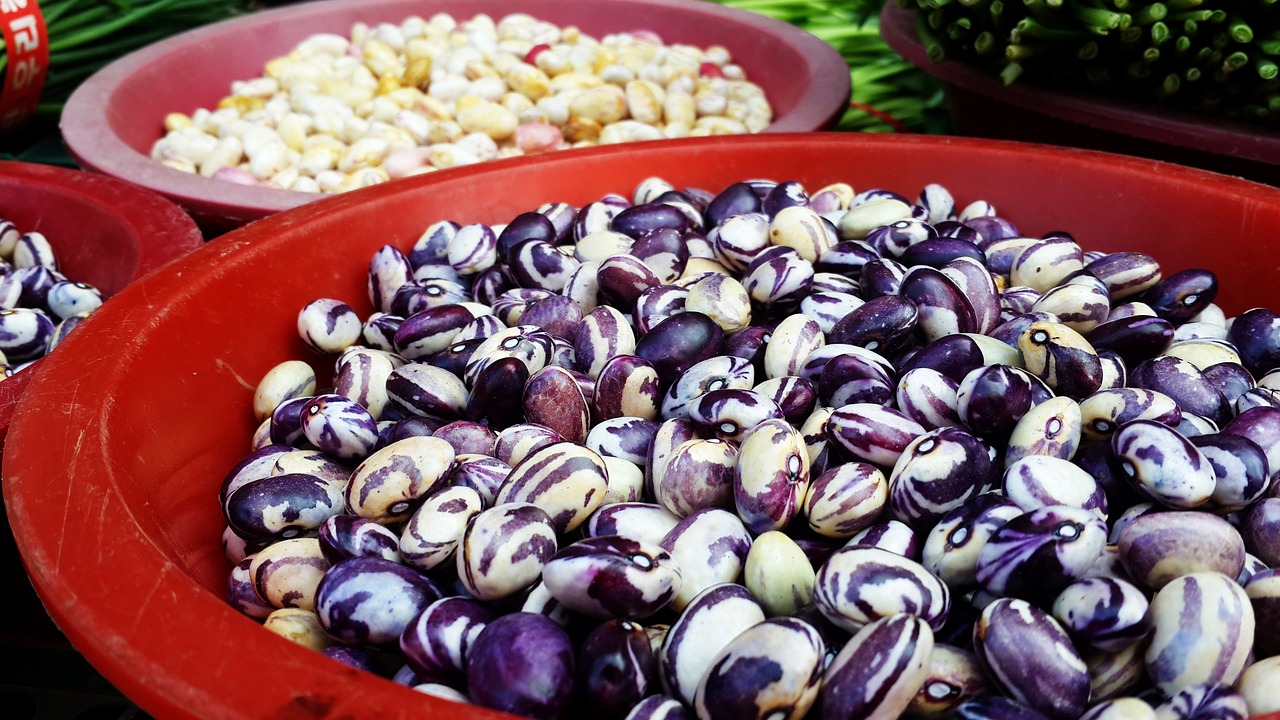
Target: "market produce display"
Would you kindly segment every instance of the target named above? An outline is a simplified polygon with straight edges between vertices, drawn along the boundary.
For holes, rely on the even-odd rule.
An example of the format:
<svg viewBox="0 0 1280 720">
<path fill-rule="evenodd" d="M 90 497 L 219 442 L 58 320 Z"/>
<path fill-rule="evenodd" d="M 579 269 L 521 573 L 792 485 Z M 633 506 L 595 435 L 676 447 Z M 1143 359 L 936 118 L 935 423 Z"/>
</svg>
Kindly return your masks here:
<svg viewBox="0 0 1280 720">
<path fill-rule="evenodd" d="M 724 47 L 666 46 L 656 34 L 642 30 L 593 38 L 572 27 L 560 27 L 521 13 L 497 19 L 481 14 L 461 21 L 441 12 L 428 19 L 413 16 L 398 24 L 356 25 L 348 38 L 333 34 L 313 35 L 287 55 L 267 62 L 264 77 L 236 82 L 216 109 L 171 114 L 163 120 L 168 133 L 154 144 L 151 156 L 171 168 L 231 182 L 305 192 L 342 192 L 422 172 L 571 147 L 677 137 L 760 132 L 774 117 L 763 89 L 748 80 Z"/>
<path fill-rule="evenodd" d="M 720 4 L 758 13 L 788 22 L 825 41 L 839 51 L 850 68 L 852 91 L 850 108 L 844 113 L 835 129 L 846 131 L 881 132 L 903 131 L 945 133 L 949 128 L 944 106 L 941 83 L 905 60 L 891 49 L 880 36 L 878 15 L 883 4 L 881 0 L 716 0 Z"/>
<path fill-rule="evenodd" d="M 0 377 L 7 377 L 48 353 L 91 312 L 103 303 L 101 291 L 88 284 L 71 280 L 61 273 L 52 245 L 42 232 L 23 232 L 11 222 L 0 219 Z"/>
<path fill-rule="evenodd" d="M 1111 95 L 1250 122 L 1275 124 L 1280 115 L 1280 14 L 1272 0 L 1172 0 L 1168 2 L 1133 3 L 1128 0 L 1028 0 L 1009 2 L 1002 0 L 898 0 L 900 5 L 917 13 L 917 31 L 934 63 L 949 58 L 975 63 L 1000 75 L 1005 83 L 1030 82 L 1060 87 L 1089 88 Z"/>
<path fill-rule="evenodd" d="M 251 452 L 228 472 L 220 490 L 231 604 L 269 629 L 355 667 L 389 674 L 421 691 L 542 719 L 584 708 L 607 718 L 876 717 L 1077 718 L 1245 716 L 1274 710 L 1276 575 L 1280 513 L 1272 471 L 1280 446 L 1280 316 L 1262 308 L 1225 318 L 1213 272 L 1167 270 L 1142 252 L 1085 252 L 1066 231 L 1026 238 L 987 201 L 958 204 L 948 188 L 930 183 L 914 199 L 886 190 L 746 179 L 714 193 L 649 178 L 626 195 L 610 194 L 579 208 L 552 202 L 499 224 L 436 222 L 410 247 L 383 246 L 367 266 L 368 318 L 338 299 L 316 298 L 297 313 L 297 331 L 306 346 L 336 362 L 330 389 L 307 363 L 285 358 L 256 387 Z"/>
</svg>

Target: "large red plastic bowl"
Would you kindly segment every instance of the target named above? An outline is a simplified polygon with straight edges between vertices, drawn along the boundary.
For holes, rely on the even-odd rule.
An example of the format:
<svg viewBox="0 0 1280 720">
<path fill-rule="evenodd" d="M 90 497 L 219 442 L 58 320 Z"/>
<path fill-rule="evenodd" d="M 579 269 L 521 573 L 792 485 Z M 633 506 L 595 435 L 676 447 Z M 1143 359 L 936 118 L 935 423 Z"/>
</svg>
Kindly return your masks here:
<svg viewBox="0 0 1280 720">
<path fill-rule="evenodd" d="M 1146 250 L 1171 268 L 1208 265 L 1222 279 L 1221 303 L 1231 312 L 1278 300 L 1274 235 L 1280 227 L 1280 190 L 1168 164 L 1084 151 L 955 138 L 816 134 L 671 141 L 642 147 L 612 147 L 477 166 L 378 186 L 285 212 L 234 231 L 121 292 L 52 357 L 31 387 L 43 400 L 20 408 L 11 430 L 12 450 L 3 457 L 4 498 L 33 585 L 68 638 L 103 674 L 149 713 L 161 718 L 492 718 L 487 710 L 460 707 L 353 670 L 278 637 L 231 609 L 222 598 L 229 566 L 219 546 L 223 522 L 215 496 L 223 475 L 249 450 L 254 385 L 271 366 L 286 359 L 309 357 L 296 334 L 296 312 L 319 295 L 340 298 L 370 313 L 365 287 L 368 258 L 385 242 L 406 248 L 435 220 L 499 223 L 548 201 L 583 204 L 611 191 L 630 192 L 640 180 L 655 174 L 676 184 L 717 190 L 744 177 L 796 178 L 812 188 L 843 179 L 858 188 L 885 187 L 914 196 L 926 182 L 943 182 L 963 202 L 986 198 L 1028 234 L 1067 229 L 1087 248 Z"/>
<path fill-rule="evenodd" d="M 192 219 L 176 205 L 149 191 L 109 177 L 44 165 L 5 161 L 0 163 L 0 216 L 15 223 L 20 231 L 39 231 L 47 236 L 54 248 L 62 270 L 70 279 L 95 285 L 109 298 L 135 279 L 203 244 L 201 233 Z M 37 363 L 0 383 L 0 444 L 4 441 L 14 411 L 41 362 Z"/>
<path fill-rule="evenodd" d="M 1120 98 L 1040 87 L 1021 80 L 1006 87 L 995 74 L 954 59 L 932 63 L 915 30 L 915 14 L 893 2 L 886 2 L 881 17 L 880 31 L 887 44 L 911 63 L 943 81 L 947 107 L 957 133 L 969 136 L 1037 142 L 1102 150 L 1157 159 L 1207 169 L 1273 185 L 1280 185 L 1280 133 L 1276 129 L 1185 112 Z"/>
<path fill-rule="evenodd" d="M 496 18 L 520 11 L 560 25 L 575 25 L 590 35 L 645 29 L 655 31 L 668 43 L 725 46 L 751 79 L 764 89 L 774 108 L 774 122 L 765 132 L 804 132 L 830 127 L 844 111 L 851 91 L 847 64 L 831 46 L 791 25 L 756 14 L 697 0 L 500 0 L 328 0 L 270 10 L 190 31 L 134 52 L 91 77 L 69 99 L 60 125 L 69 150 L 81 167 L 123 178 L 157 191 L 188 209 L 203 226 L 222 231 L 266 215 L 317 200 L 316 194 L 240 186 L 172 170 L 150 159 L 151 145 L 164 134 L 162 121 L 166 113 L 212 107 L 229 92 L 231 81 L 259 76 L 266 61 L 286 53 L 304 38 L 319 31 L 348 35 L 353 22 L 399 22 L 411 15 L 427 16 L 442 11 L 462 19 L 483 11 Z"/>
</svg>

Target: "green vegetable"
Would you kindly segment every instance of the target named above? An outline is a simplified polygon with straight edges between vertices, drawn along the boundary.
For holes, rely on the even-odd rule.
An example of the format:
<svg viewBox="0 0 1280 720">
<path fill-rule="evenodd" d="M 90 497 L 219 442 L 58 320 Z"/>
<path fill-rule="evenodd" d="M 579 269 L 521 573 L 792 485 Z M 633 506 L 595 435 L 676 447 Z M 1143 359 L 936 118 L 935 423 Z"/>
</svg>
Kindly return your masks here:
<svg viewBox="0 0 1280 720">
<path fill-rule="evenodd" d="M 69 95 L 86 78 L 111 61 L 147 44 L 189 29 L 228 18 L 250 8 L 251 0 L 43 0 L 40 4 L 48 32 L 49 65 L 38 113 L 47 119 L 56 118 Z M 8 56 L 0 39 L 0 72 L 5 72 Z"/>
<path fill-rule="evenodd" d="M 898 56 L 879 36 L 879 13 L 884 0 L 714 0 L 720 4 L 751 11 L 793 24 L 826 42 L 836 49 L 849 65 L 852 88 L 850 107 L 839 120 L 836 129 L 846 131 L 889 132 L 902 129 L 939 133 L 950 130 L 940 82 Z M 990 26 L 988 22 L 978 22 L 967 16 L 957 16 L 931 32 L 947 37 L 949 41 L 992 45 L 995 38 L 988 32 L 979 32 Z M 927 26 L 929 13 L 944 18 L 957 9 L 985 10 L 990 0 L 922 0 L 922 24 Z"/>
<path fill-rule="evenodd" d="M 1007 85 L 1014 81 L 1097 91 L 1197 112 L 1210 113 L 1244 121 L 1280 125 L 1280 7 L 1275 0 L 1007 0 L 996 13 L 997 0 L 958 2 L 939 7 L 936 0 L 895 0 L 934 26 L 953 29 L 962 23 L 966 32 L 920 32 L 920 39 L 931 58 L 947 58 L 973 63 L 999 75 Z"/>
</svg>

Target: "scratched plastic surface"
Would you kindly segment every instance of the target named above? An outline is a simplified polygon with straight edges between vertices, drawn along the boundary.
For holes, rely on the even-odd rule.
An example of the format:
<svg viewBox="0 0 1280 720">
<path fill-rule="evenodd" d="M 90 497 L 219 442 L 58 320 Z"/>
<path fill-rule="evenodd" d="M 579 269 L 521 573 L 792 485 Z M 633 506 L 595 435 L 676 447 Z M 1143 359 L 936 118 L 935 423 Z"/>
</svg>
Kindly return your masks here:
<svg viewBox="0 0 1280 720">
<path fill-rule="evenodd" d="M 259 76 L 266 60 L 286 53 L 307 36 L 320 31 L 348 35 L 353 22 L 398 22 L 411 15 L 426 17 L 443 10 L 457 17 L 486 12 L 496 19 L 513 12 L 526 12 L 562 26 L 575 25 L 592 36 L 641 29 L 656 31 L 666 43 L 725 46 L 751 79 L 767 91 L 776 117 L 767 132 L 803 132 L 829 127 L 842 114 L 850 94 L 850 79 L 844 59 L 829 45 L 790 25 L 757 14 L 709 3 L 680 0 L 541 0 L 534 6 L 522 0 L 328 0 L 261 12 L 192 31 L 147 47 L 117 61 L 86 81 L 70 98 L 61 124 L 65 142 L 80 166 L 138 183 L 177 201 L 210 229 L 225 230 L 272 213 L 316 200 L 312 194 L 240 186 L 175 171 L 149 160 L 150 145 L 162 135 L 160 120 L 166 113 L 213 106 L 227 93 L 232 81 Z"/>
<path fill-rule="evenodd" d="M 1150 161 L 1040 146 L 946 138 L 805 134 L 675 141 L 641 148 L 616 147 L 491 164 L 379 186 L 277 215 L 230 233 L 120 292 L 48 362 L 31 387 L 42 399 L 18 410 L 3 466 L 4 495 L 14 530 L 35 585 L 62 630 L 102 673 L 148 712 L 160 718 L 271 717 L 486 718 L 495 713 L 420 695 L 371 675 L 364 675 L 270 634 L 225 604 L 222 587 L 229 567 L 218 546 L 222 525 L 215 492 L 224 474 L 249 448 L 253 386 L 270 367 L 284 359 L 309 356 L 296 335 L 296 311 L 319 293 L 341 299 L 368 313 L 364 270 L 372 252 L 386 242 L 407 246 L 434 220 L 502 222 L 547 200 L 583 204 L 611 191 L 629 192 L 642 178 L 657 174 L 676 184 L 717 190 L 746 177 L 797 179 L 811 187 L 842 179 L 860 189 L 879 186 L 914 195 L 926 182 L 944 183 L 962 202 L 985 198 L 1029 235 L 1067 228 L 1089 249 L 1149 251 L 1170 269 L 1206 265 L 1222 277 L 1221 301 L 1230 313 L 1277 300 L 1273 235 L 1280 226 L 1280 190 Z"/>
</svg>

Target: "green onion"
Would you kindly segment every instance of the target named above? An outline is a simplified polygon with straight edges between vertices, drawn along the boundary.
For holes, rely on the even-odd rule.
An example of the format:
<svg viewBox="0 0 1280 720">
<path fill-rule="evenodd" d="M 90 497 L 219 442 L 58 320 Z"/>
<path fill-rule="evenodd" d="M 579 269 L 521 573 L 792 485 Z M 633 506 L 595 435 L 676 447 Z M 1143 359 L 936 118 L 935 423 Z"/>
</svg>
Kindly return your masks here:
<svg viewBox="0 0 1280 720">
<path fill-rule="evenodd" d="M 1000 77 L 1004 83 L 1018 82 L 1075 87 L 1087 84 L 1107 94 L 1193 111 L 1216 113 L 1230 118 L 1266 122 L 1280 127 L 1280 112 L 1272 111 L 1272 98 L 1280 95 L 1280 0 L 954 0 L 935 21 L 948 31 L 936 31 L 924 42 L 931 56 L 970 63 Z M 940 12 L 930 0 L 897 0 L 921 16 Z"/>
<path fill-rule="evenodd" d="M 59 114 L 66 99 L 83 80 L 111 61 L 141 47 L 188 29 L 225 19 L 248 10 L 253 3 L 249 0 L 110 0 L 106 2 L 90 0 L 45 0 L 40 4 L 45 20 L 48 36 L 49 63 L 39 114 L 50 119 Z M 0 67 L 7 63 L 7 53 L 0 62 Z"/>
</svg>

